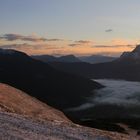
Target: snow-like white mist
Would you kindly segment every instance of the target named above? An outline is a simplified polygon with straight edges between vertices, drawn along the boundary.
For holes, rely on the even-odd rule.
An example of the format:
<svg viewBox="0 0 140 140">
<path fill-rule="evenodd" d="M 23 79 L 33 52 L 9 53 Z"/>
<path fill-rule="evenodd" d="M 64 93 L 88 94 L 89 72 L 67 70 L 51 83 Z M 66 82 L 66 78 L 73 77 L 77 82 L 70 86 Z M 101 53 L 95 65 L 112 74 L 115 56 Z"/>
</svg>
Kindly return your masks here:
<svg viewBox="0 0 140 140">
<path fill-rule="evenodd" d="M 105 79 L 102 79 L 98 80 L 93 80 L 96 81 L 101 84 L 107 87 L 101 89 L 94 92 L 94 95 L 89 98 L 85 104 L 82 105 L 75 108 L 72 108 L 68 110 L 70 111 L 74 111 L 85 110 L 89 108 L 93 108 L 94 106 L 101 105 L 115 105 L 125 107 L 127 108 L 132 107 L 130 108 L 140 107 L 140 82 L 135 82 L 119 80 L 111 80 Z"/>
<path fill-rule="evenodd" d="M 95 104 L 106 103 L 121 105 L 126 106 L 132 106 L 139 105 L 140 107 L 140 82 L 120 81 L 122 80 L 109 80 L 103 79 L 105 80 L 95 80 L 98 82 L 106 86 L 106 87 L 100 90 L 96 91 L 96 94 L 94 96 L 93 101 Z"/>
</svg>

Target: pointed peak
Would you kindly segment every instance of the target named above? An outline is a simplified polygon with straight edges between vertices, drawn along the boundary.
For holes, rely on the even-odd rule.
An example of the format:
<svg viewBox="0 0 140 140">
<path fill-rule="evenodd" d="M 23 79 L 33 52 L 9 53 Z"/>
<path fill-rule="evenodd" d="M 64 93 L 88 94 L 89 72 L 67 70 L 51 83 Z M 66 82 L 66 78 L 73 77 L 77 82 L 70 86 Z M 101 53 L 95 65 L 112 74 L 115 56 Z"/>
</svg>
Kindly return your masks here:
<svg viewBox="0 0 140 140">
<path fill-rule="evenodd" d="M 139 43 L 133 51 L 134 52 L 140 52 L 140 45 Z"/>
<path fill-rule="evenodd" d="M 127 57 L 130 53 L 131 52 L 123 52 L 120 57 L 121 58 Z"/>
<path fill-rule="evenodd" d="M 13 54 L 17 51 L 11 49 L 0 49 L 0 54 Z"/>
</svg>

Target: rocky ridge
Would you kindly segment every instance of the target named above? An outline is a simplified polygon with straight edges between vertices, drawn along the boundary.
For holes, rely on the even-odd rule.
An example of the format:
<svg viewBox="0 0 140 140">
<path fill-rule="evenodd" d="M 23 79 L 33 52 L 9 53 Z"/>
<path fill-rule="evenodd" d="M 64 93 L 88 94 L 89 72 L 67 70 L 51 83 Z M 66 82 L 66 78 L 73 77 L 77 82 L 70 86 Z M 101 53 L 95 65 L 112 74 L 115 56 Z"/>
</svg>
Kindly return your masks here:
<svg viewBox="0 0 140 140">
<path fill-rule="evenodd" d="M 73 123 L 66 118 L 63 113 L 55 109 L 54 109 L 32 97 L 21 91 L 9 86 L 4 84 L 0 84 L 0 137 L 4 140 L 9 140 L 13 139 L 20 140 L 132 140 L 132 137 L 127 135 L 121 134 L 114 132 L 103 131 L 92 128 L 84 127 Z M 133 140 L 138 140 L 138 139 L 133 137 Z"/>
</svg>

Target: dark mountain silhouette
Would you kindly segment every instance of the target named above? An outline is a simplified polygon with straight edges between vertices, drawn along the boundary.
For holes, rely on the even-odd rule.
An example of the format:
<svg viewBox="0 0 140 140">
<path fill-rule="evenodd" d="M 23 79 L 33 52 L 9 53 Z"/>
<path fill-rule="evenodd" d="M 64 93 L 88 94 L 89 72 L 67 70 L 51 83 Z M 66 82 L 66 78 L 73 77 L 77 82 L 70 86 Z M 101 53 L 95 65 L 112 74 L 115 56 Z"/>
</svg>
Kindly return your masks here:
<svg viewBox="0 0 140 140">
<path fill-rule="evenodd" d="M 82 63 L 70 63 L 72 64 L 65 63 L 51 63 L 52 66 L 60 70 L 67 72 L 76 74 L 93 79 L 95 78 L 100 79 L 105 78 L 122 79 L 136 81 L 140 81 L 140 45 L 139 45 L 131 52 L 123 53 L 121 57 L 111 62 L 94 64 Z"/>
<path fill-rule="evenodd" d="M 33 55 L 35 56 L 30 56 L 33 58 L 37 60 L 39 60 L 45 62 L 57 62 L 57 57 L 50 55 Z"/>
<path fill-rule="evenodd" d="M 12 50 L 6 50 L 0 49 L 0 81 L 22 90 L 39 99 L 42 101 L 46 102 L 51 105 L 56 107 L 62 109 L 80 104 L 84 101 L 84 97 L 90 95 L 92 90 L 103 87 L 101 85 L 86 78 L 82 78 L 82 77 L 69 74 L 56 70 L 47 64 L 37 60 L 35 60 L 28 56 L 24 53 Z"/>
<path fill-rule="evenodd" d="M 67 56 L 63 56 L 59 57 L 59 61 L 64 62 L 81 62 L 80 59 L 79 59 L 73 55 L 65 55 Z"/>
<path fill-rule="evenodd" d="M 107 56 L 97 55 L 92 55 L 90 56 L 83 56 L 78 58 L 81 60 L 81 61 L 93 64 L 98 63 L 110 62 L 118 58 L 114 57 Z"/>
<path fill-rule="evenodd" d="M 75 62 L 81 62 L 80 59 L 79 59 L 73 55 L 69 55 L 57 57 L 49 55 L 35 55 L 37 56 L 32 56 L 32 58 L 43 61 L 44 62 L 66 62 L 70 63 Z"/>
<path fill-rule="evenodd" d="M 85 62 L 93 64 L 98 63 L 110 62 L 118 58 L 113 57 L 98 55 L 85 56 L 77 57 L 73 55 L 68 55 L 57 57 L 50 55 L 35 55 L 37 56 L 32 56 L 32 58 L 43 61 L 44 62 L 63 62 L 68 63 L 81 62 Z"/>
<path fill-rule="evenodd" d="M 121 57 L 117 60 L 122 63 L 122 62 L 125 63 L 132 64 L 136 64 L 134 65 L 140 64 L 140 45 L 137 45 L 135 49 L 131 52 L 125 52 L 120 56 Z"/>
</svg>

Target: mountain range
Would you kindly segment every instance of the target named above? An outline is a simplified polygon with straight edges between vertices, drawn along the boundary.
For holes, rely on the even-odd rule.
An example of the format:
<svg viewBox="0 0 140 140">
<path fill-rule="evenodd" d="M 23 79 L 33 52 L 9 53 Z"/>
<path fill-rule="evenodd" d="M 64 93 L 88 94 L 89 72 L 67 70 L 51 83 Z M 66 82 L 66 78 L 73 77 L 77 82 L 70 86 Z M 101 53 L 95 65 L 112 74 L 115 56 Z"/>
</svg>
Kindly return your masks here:
<svg viewBox="0 0 140 140">
<path fill-rule="evenodd" d="M 93 55 L 89 56 L 82 56 L 78 58 L 83 62 L 92 63 L 90 64 L 102 63 L 114 61 L 114 60 L 118 58 L 109 56 L 98 55 Z"/>
<path fill-rule="evenodd" d="M 66 62 L 70 63 L 81 62 L 81 60 L 77 57 L 76 57 L 73 55 L 69 55 L 57 57 L 50 55 L 35 55 L 37 56 L 32 56 L 32 58 L 43 61 L 44 62 Z"/>
<path fill-rule="evenodd" d="M 18 51 L 12 50 L 8 50 L 0 49 L 0 81 L 4 83 L 8 84 L 21 90 L 26 92 L 32 96 L 37 98 L 42 101 L 46 102 L 51 105 L 61 109 L 74 106 L 81 104 L 84 100 L 84 98 L 94 93 L 91 92 L 95 89 L 98 89 L 102 87 L 104 87 L 96 82 L 92 81 L 87 78 L 83 78 L 83 77 L 65 73 L 55 69 L 50 66 L 50 65 L 34 59 L 24 53 Z"/>
<path fill-rule="evenodd" d="M 66 63 L 85 62 L 93 64 L 99 63 L 110 62 L 118 58 L 114 57 L 106 56 L 98 55 L 84 56 L 80 56 L 78 57 L 77 55 L 77 57 L 73 55 L 68 55 L 57 57 L 50 55 L 35 55 L 37 56 L 32 56 L 32 58 L 39 60 L 40 60 L 47 63 L 50 62 L 62 62 Z"/>
<path fill-rule="evenodd" d="M 92 79 L 102 79 L 106 78 L 111 79 L 121 79 L 135 81 L 140 81 L 140 45 L 137 45 L 135 49 L 131 52 L 123 53 L 120 57 L 120 58 L 113 60 L 115 61 L 110 62 L 94 64 L 82 63 L 84 62 L 78 63 L 70 63 L 72 64 L 64 63 L 55 63 L 57 62 L 50 63 L 51 65 L 57 69 L 70 73 L 76 74 L 79 75 Z"/>
<path fill-rule="evenodd" d="M 133 70 L 133 68 L 138 71 L 139 63 L 133 63 L 134 60 L 139 62 L 139 58 L 135 59 L 133 57 L 137 54 L 139 54 L 139 45 L 131 52 L 129 52 L 124 58 L 124 54 L 119 58 L 111 62 L 95 64 L 91 64 L 83 62 L 69 63 L 63 62 L 53 62 L 45 63 L 39 60 L 34 59 L 22 52 L 11 50 L 0 49 L 0 81 L 23 91 L 27 93 L 31 96 L 36 98 L 39 100 L 32 99 L 28 96 L 19 94 L 13 95 L 8 93 L 14 89 L 8 90 L 6 95 L 2 94 L 0 97 L 4 99 L 4 102 L 0 102 L 0 106 L 2 110 L 10 112 L 25 115 L 29 114 L 30 117 L 35 116 L 39 119 L 40 115 L 44 119 L 50 117 L 46 114 L 45 109 L 49 111 L 49 107 L 40 102 L 41 101 L 61 110 L 71 119 L 76 122 L 83 125 L 94 127 L 101 129 L 103 126 L 106 131 L 109 127 L 115 131 L 124 132 L 124 130 L 119 127 L 115 124 L 116 120 L 112 120 L 113 124 L 109 125 L 110 120 L 104 120 L 106 121 L 98 120 L 92 121 L 79 122 L 81 117 L 88 113 L 92 112 L 94 115 L 99 114 L 101 115 L 109 112 L 104 112 L 104 110 L 113 111 L 114 107 L 107 106 L 99 107 L 92 111 L 87 109 L 87 112 L 80 112 L 74 113 L 66 112 L 67 108 L 71 108 L 82 105 L 87 97 L 94 95 L 94 90 L 96 90 L 104 87 L 104 86 L 96 82 L 88 79 L 93 78 L 112 78 L 119 79 L 137 80 L 139 77 L 138 73 L 130 73 L 133 72 L 128 70 Z M 68 121 L 62 113 L 60 113 L 60 121 L 62 117 Z M 136 121 L 132 121 L 132 125 L 130 126 L 134 126 Z M 6 101 L 5 97 L 10 99 L 10 102 Z M 31 105 L 27 103 L 31 103 L 32 107 L 26 107 Z M 19 103 L 23 99 L 23 104 Z M 28 100 L 24 100 L 25 96 Z M 23 106 L 26 104 L 28 106 Z M 98 123 L 98 121 L 103 123 Z M 19 109 L 23 108 L 23 110 Z M 57 114 L 57 110 L 55 116 Z"/>
<path fill-rule="evenodd" d="M 137 45 L 135 49 L 130 52 L 124 53 L 117 59 L 111 62 L 92 64 L 81 62 L 83 63 L 62 63 L 58 62 L 48 63 L 51 65 L 55 68 L 60 70 L 66 72 L 82 76 L 91 79 L 110 79 L 119 80 L 136 81 L 140 81 L 140 45 Z M 84 121 L 85 126 L 86 125 L 93 126 L 95 127 L 96 122 L 97 126 L 104 127 L 104 123 L 111 122 L 120 123 L 120 122 L 124 123 L 128 125 L 132 128 L 140 129 L 140 123 L 139 118 L 138 116 L 129 118 L 131 117 L 125 113 L 131 114 L 128 112 L 135 112 L 135 111 L 139 113 L 139 105 L 136 105 L 136 107 L 132 109 L 132 107 L 128 105 L 128 109 L 125 108 L 120 105 L 108 105 L 102 104 L 104 105 L 95 106 L 86 110 L 78 111 L 77 114 L 72 115 L 78 118 L 81 116 L 83 117 L 85 114 L 85 117 L 88 113 L 90 117 L 96 119 L 94 120 L 90 120 Z M 140 97 L 138 92 L 136 96 L 133 96 L 139 101 Z M 128 96 L 128 100 L 131 100 L 133 97 Z M 109 129 L 109 124 L 106 125 Z M 109 115 L 112 115 L 113 113 L 113 117 Z M 104 118 L 107 117 L 108 115 L 108 118 Z M 98 117 L 100 116 L 101 118 Z"/>
</svg>

